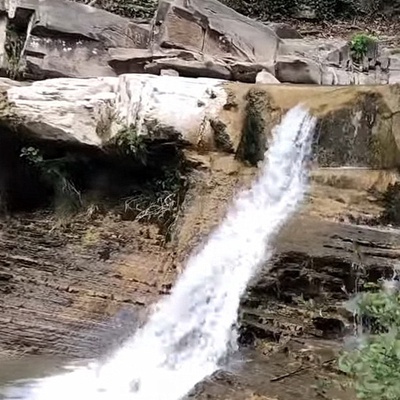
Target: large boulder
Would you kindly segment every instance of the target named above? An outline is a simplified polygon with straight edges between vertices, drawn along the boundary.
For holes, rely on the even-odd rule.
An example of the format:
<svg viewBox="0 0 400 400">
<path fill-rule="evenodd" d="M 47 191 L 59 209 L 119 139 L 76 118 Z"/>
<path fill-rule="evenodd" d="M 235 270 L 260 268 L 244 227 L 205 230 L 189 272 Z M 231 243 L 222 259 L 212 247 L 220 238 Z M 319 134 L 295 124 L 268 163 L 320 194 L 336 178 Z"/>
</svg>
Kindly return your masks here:
<svg viewBox="0 0 400 400">
<path fill-rule="evenodd" d="M 102 121 L 107 121 L 114 110 L 116 96 L 115 91 L 118 78 L 106 78 L 83 79 L 76 79 L 68 78 L 47 80 L 36 82 L 29 86 L 20 87 L 25 90 L 15 90 L 11 88 L 8 92 L 8 99 L 12 105 L 3 108 L 3 117 L 10 117 L 17 126 L 32 137 L 44 140 L 98 146 L 102 145 L 101 133 Z"/>
<path fill-rule="evenodd" d="M 0 8 L 8 15 L 9 22 L 15 29 L 17 46 L 11 61 L 16 76 L 23 69 L 26 78 L 34 80 L 59 77 L 84 78 L 107 76 L 116 76 L 122 73 L 147 73 L 158 74 L 165 69 L 175 69 L 183 76 L 219 78 L 255 82 L 255 76 L 264 68 L 272 72 L 280 40 L 279 35 L 292 37 L 296 32 L 281 24 L 266 25 L 243 16 L 216 0 L 198 1 L 168 0 L 160 2 L 153 24 L 141 24 L 90 6 L 65 0 L 20 0 L 0 4 Z M 9 69 L 5 48 L 10 45 L 6 43 L 7 17 L 0 21 L 0 62 L 4 70 Z M 251 74 L 242 75 L 237 67 L 241 63 L 250 65 Z"/>
<path fill-rule="evenodd" d="M 266 25 L 248 18 L 234 11 L 216 0 L 173 0 L 160 2 L 155 21 L 155 26 L 159 28 L 155 30 L 155 41 L 163 47 L 187 49 L 218 58 L 229 58 L 244 61 L 274 62 L 280 40 L 274 31 Z"/>
<path fill-rule="evenodd" d="M 20 57 L 21 65 L 25 68 L 27 77 L 34 79 L 41 79 L 49 77 L 80 77 L 115 76 L 116 74 L 108 64 L 109 59 L 108 48 L 144 48 L 148 46 L 150 31 L 145 26 L 135 23 L 128 19 L 86 5 L 64 0 L 20 0 L 3 8 L 7 11 L 11 24 L 17 26 L 19 33 L 26 29 L 26 39 L 21 54 L 15 56 Z M 25 40 L 22 35 L 19 40 Z"/>
<path fill-rule="evenodd" d="M 54 79 L 36 82 L 30 86 L 10 89 L 7 94 L 10 105 L 3 107 L 3 122 L 9 119 L 22 131 L 37 139 L 88 145 L 100 147 L 114 137 L 123 128 L 129 127 L 136 134 L 151 140 L 178 140 L 197 147 L 211 147 L 213 139 L 213 121 L 217 119 L 227 101 L 227 94 L 219 80 L 211 79 L 192 79 L 169 76 L 158 77 L 151 75 L 132 74 L 123 75 L 119 78 L 110 77 L 87 79 Z"/>
</svg>

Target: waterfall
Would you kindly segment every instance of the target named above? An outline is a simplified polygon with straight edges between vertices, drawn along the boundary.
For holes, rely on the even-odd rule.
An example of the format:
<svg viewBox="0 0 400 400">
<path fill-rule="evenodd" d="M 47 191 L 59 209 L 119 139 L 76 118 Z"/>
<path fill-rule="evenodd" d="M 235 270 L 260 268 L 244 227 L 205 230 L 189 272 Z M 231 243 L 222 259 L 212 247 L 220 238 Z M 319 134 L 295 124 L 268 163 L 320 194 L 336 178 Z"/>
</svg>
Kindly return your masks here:
<svg viewBox="0 0 400 400">
<path fill-rule="evenodd" d="M 272 241 L 282 226 L 294 212 L 303 198 L 308 185 L 308 173 L 307 162 L 311 152 L 312 134 L 315 121 L 303 107 L 299 106 L 289 111 L 275 131 L 258 177 L 249 189 L 242 192 L 236 198 L 222 223 L 209 237 L 207 241 L 188 261 L 186 268 L 173 289 L 171 295 L 160 302 L 144 327 L 117 350 L 105 363 L 94 363 L 61 375 L 44 379 L 28 390 L 23 398 L 31 400 L 72 400 L 179 400 L 199 382 L 219 369 L 232 341 L 240 300 L 250 279 L 272 255 Z"/>
</svg>

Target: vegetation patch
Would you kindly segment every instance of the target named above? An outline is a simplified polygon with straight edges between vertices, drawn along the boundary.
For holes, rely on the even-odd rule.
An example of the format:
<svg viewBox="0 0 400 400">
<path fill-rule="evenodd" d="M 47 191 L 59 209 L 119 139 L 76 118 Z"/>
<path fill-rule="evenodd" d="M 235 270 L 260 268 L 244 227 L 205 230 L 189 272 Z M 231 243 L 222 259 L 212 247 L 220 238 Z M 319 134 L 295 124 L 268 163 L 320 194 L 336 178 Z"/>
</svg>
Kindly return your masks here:
<svg viewBox="0 0 400 400">
<path fill-rule="evenodd" d="M 398 290 L 398 281 L 394 280 L 381 286 L 375 285 L 369 285 L 370 290 L 360 294 L 356 297 L 354 311 L 364 329 L 355 349 L 344 351 L 339 361 L 339 368 L 352 378 L 352 383 L 356 391 L 358 398 L 368 400 L 400 400 L 400 330 L 400 294 Z"/>
<path fill-rule="evenodd" d="M 290 18 L 309 19 L 317 21 L 340 19 L 352 19 L 357 15 L 372 15 L 383 8 L 384 4 L 384 0 L 260 0 L 249 0 L 245 1 L 237 0 L 223 0 L 224 3 L 239 12 L 250 17 L 264 21 L 277 20 L 285 18 Z"/>
<path fill-rule="evenodd" d="M 92 153 L 89 149 L 58 149 L 55 153 L 54 148 L 27 146 L 20 150 L 20 160 L 39 175 L 39 184 L 46 187 L 50 202 L 56 213 L 56 217 L 64 224 L 71 220 L 72 216 L 83 212 L 87 217 L 91 218 L 111 212 L 123 219 L 156 224 L 168 242 L 176 222 L 182 202 L 186 193 L 188 168 L 181 152 L 175 146 L 162 143 L 149 145 L 142 140 L 131 127 L 124 127 L 104 151 Z"/>
<path fill-rule="evenodd" d="M 147 146 L 145 141 L 142 136 L 138 135 L 135 125 L 131 125 L 122 127 L 114 137 L 109 141 L 108 146 L 110 147 L 125 156 L 132 157 L 136 160 L 145 165 L 147 161 Z"/>
<path fill-rule="evenodd" d="M 124 216 L 138 221 L 155 223 L 160 227 L 161 233 L 165 236 L 167 241 L 171 238 L 172 232 L 179 214 L 180 208 L 188 188 L 188 181 L 186 176 L 181 169 L 177 169 L 163 168 L 159 176 L 153 178 L 141 185 L 134 188 L 129 196 L 124 198 Z"/>
<path fill-rule="evenodd" d="M 353 36 L 350 42 L 350 48 L 352 57 L 354 62 L 361 63 L 366 56 L 370 49 L 372 47 L 376 45 L 377 41 L 374 37 L 366 34 L 357 34 Z"/>
</svg>

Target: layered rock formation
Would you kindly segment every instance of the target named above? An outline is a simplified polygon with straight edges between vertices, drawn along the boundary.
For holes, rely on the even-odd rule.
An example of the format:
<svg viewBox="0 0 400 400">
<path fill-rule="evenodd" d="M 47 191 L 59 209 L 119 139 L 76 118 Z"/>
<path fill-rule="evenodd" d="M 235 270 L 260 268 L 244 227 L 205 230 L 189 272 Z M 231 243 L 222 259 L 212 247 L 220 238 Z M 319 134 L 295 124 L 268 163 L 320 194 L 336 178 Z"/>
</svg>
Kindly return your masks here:
<svg viewBox="0 0 400 400">
<path fill-rule="evenodd" d="M 280 82 L 333 85 L 394 83 L 398 81 L 397 55 L 373 43 L 361 62 L 353 63 L 349 42 L 332 39 L 302 39 L 298 33 L 285 24 L 272 23 L 266 24 L 248 18 L 234 11 L 216 0 L 164 1 L 160 3 L 151 23 L 143 23 L 109 13 L 90 6 L 64 0 L 47 1 L 43 0 L 5 2 L 1 10 L 0 37 L 0 70 L 11 77 L 23 77 L 27 79 L 40 79 L 58 77 L 72 77 L 76 78 L 110 76 L 126 73 L 146 73 L 160 75 L 165 70 L 172 70 L 184 77 L 205 77 L 254 83 L 259 72 L 270 73 Z"/>
<path fill-rule="evenodd" d="M 281 115 L 296 104 L 303 103 L 319 118 L 319 138 L 320 150 L 317 160 L 321 166 L 357 166 L 379 168 L 397 168 L 400 160 L 398 142 L 400 135 L 397 122 L 399 88 L 395 86 L 336 88 L 328 87 L 292 87 L 288 86 L 232 84 L 213 79 L 194 79 L 169 76 L 158 77 L 150 75 L 130 74 L 118 78 L 68 79 L 57 79 L 38 82 L 31 85 L 11 87 L 3 93 L 2 117 L 5 124 L 12 123 L 13 127 L 41 139 L 72 144 L 84 144 L 102 148 L 120 133 L 124 127 L 132 128 L 132 134 L 147 140 L 174 141 L 198 150 L 216 151 L 221 149 L 221 138 L 226 142 L 222 149 L 228 152 L 232 152 L 249 161 L 262 158 L 262 138 L 279 120 Z M 249 110 L 253 110 L 254 118 L 260 118 L 264 127 L 259 131 L 246 131 L 246 120 Z M 250 154 L 247 146 L 251 140 L 259 144 L 260 155 Z"/>
<path fill-rule="evenodd" d="M 58 354 L 70 357 L 92 357 L 109 350 L 144 321 L 150 305 L 169 292 L 189 253 L 198 247 L 224 215 L 238 188 L 251 184 L 275 126 L 290 108 L 302 102 L 317 118 L 311 188 L 305 205 L 277 239 L 275 258 L 259 272 L 243 300 L 240 315 L 240 341 L 254 359 L 243 372 L 224 373 L 197 387 L 189 397 L 247 399 L 318 399 L 327 392 L 314 389 L 315 378 L 332 381 L 338 380 L 333 364 L 340 337 L 352 331 L 352 318 L 342 305 L 365 282 L 392 275 L 394 262 L 400 257 L 399 208 L 400 127 L 398 123 L 400 92 L 398 85 L 365 86 L 356 84 L 397 82 L 398 56 L 372 46 L 360 70 L 356 70 L 347 41 L 304 39 L 286 25 L 255 23 L 214 0 L 162 1 L 151 24 L 129 20 L 86 5 L 59 0 L 21 1 L 3 3 L 0 19 L 0 34 L 5 45 L 0 57 L 2 72 L 39 81 L 33 83 L 0 80 L 0 227 L 0 355 Z M 74 210 L 65 215 L 62 208 L 66 195 L 72 195 Z M 331 398 L 347 399 L 348 393 L 334 389 Z"/>
<path fill-rule="evenodd" d="M 388 206 L 397 207 L 385 196 L 398 181 L 399 157 L 397 123 L 399 92 L 397 86 L 335 88 L 331 87 L 229 84 L 220 81 L 143 75 L 126 75 L 119 78 L 62 79 L 3 89 L 2 148 L 0 165 L 2 192 L 25 212 L 3 220 L 0 241 L 0 280 L 1 302 L 0 348 L 2 354 L 54 354 L 91 357 L 115 346 L 143 322 L 148 306 L 167 293 L 184 267 L 186 258 L 220 221 L 238 188 L 251 183 L 273 128 L 290 107 L 302 101 L 318 119 L 312 175 L 312 188 L 305 205 L 277 239 L 275 258 L 259 272 L 242 303 L 240 317 L 242 346 L 259 349 L 251 354 L 245 371 L 219 375 L 194 390 L 191 397 L 219 399 L 231 392 L 232 399 L 277 398 L 289 400 L 302 395 L 317 399 L 320 393 L 313 388 L 314 376 L 334 382 L 339 379 L 330 366 L 338 348 L 337 339 L 352 331 L 352 319 L 342 305 L 357 288 L 361 279 L 372 281 L 393 274 L 393 264 L 400 256 L 400 232 L 382 227 Z M 20 154 L 27 145 L 40 150 L 50 162 L 72 154 L 76 171 L 72 176 L 82 199 L 96 192 L 76 216 L 58 216 L 48 212 L 26 212 L 28 206 L 35 206 L 35 196 L 46 196 L 44 182 L 38 178 L 34 165 L 28 166 Z M 144 217 L 150 208 L 135 210 L 136 198 L 149 190 L 147 184 L 152 178 L 168 180 L 161 169 L 169 166 L 189 178 L 167 230 L 158 222 Z M 96 131 L 104 102 L 111 116 L 118 112 L 117 125 L 121 130 L 128 120 L 132 129 L 123 133 L 142 136 L 150 152 L 147 164 L 132 167 L 127 161 L 138 153 L 129 153 L 128 159 L 108 148 L 112 130 L 104 137 Z M 112 196 L 112 190 L 117 192 L 116 205 L 104 206 L 104 198 Z M 305 368 L 281 381 L 280 376 L 298 368 Z M 335 398 L 346 398 L 347 393 L 334 389 Z M 258 126 L 259 130 L 249 130 L 247 126 Z"/>
</svg>

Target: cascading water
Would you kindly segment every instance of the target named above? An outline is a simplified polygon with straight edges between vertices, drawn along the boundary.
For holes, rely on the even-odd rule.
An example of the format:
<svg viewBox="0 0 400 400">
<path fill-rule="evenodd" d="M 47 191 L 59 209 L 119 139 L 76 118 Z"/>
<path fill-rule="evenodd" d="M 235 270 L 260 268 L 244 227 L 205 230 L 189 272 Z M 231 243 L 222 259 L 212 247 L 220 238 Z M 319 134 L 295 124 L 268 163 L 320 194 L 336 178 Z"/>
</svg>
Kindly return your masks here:
<svg viewBox="0 0 400 400">
<path fill-rule="evenodd" d="M 199 382 L 220 368 L 219 363 L 227 353 L 232 337 L 240 300 L 248 282 L 259 266 L 267 261 L 271 255 L 271 240 L 296 209 L 307 188 L 307 161 L 311 151 L 312 133 L 315 122 L 303 108 L 299 106 L 290 111 L 276 130 L 258 178 L 249 189 L 239 194 L 225 219 L 200 250 L 190 258 L 186 268 L 169 297 L 159 303 L 146 325 L 121 347 L 112 357 L 102 364 L 94 363 L 65 374 L 44 379 L 24 393 L 23 398 L 31 400 L 77 399 L 92 400 L 179 400 Z"/>
</svg>

